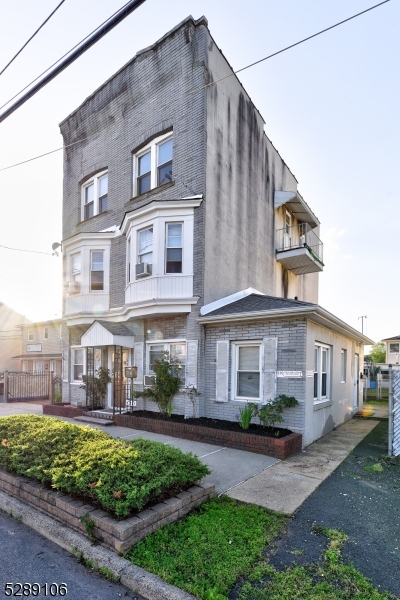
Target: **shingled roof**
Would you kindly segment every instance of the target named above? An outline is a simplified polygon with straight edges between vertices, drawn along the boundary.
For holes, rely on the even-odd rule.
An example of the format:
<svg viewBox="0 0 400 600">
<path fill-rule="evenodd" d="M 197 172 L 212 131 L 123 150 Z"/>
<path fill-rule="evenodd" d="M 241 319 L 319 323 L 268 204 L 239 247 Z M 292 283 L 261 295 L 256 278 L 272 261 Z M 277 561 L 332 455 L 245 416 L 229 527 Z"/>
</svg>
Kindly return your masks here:
<svg viewBox="0 0 400 600">
<path fill-rule="evenodd" d="M 228 304 L 208 313 L 207 317 L 222 315 L 234 314 L 274 310 L 291 309 L 301 309 L 307 307 L 312 307 L 317 305 L 310 303 L 292 299 L 288 299 L 257 294 L 250 294 L 250 295 Z"/>
</svg>

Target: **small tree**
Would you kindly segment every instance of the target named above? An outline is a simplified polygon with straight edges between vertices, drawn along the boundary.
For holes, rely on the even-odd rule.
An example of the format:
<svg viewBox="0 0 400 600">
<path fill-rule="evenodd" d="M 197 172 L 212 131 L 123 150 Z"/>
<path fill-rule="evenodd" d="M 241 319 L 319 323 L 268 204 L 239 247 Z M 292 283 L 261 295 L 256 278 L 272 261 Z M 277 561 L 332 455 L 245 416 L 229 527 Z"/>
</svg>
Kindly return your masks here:
<svg viewBox="0 0 400 600">
<path fill-rule="evenodd" d="M 386 345 L 384 342 L 380 341 L 380 342 L 375 343 L 372 347 L 370 352 L 369 355 L 374 363 L 385 363 L 386 359 Z"/>
<path fill-rule="evenodd" d="M 93 409 L 99 408 L 103 406 L 104 401 L 107 391 L 107 386 L 112 380 L 109 374 L 109 370 L 103 367 L 99 367 L 96 371 L 96 375 L 93 377 L 88 377 L 84 383 L 80 385 L 80 388 L 85 389 L 88 397 L 92 400 L 91 404 Z"/>
<path fill-rule="evenodd" d="M 160 360 L 156 360 L 153 366 L 153 370 L 155 374 L 151 387 L 147 387 L 142 391 L 133 392 L 134 398 L 148 398 L 156 403 L 161 413 L 167 414 L 171 416 L 173 407 L 172 400 L 173 396 L 178 392 L 181 386 L 181 380 L 177 374 L 181 366 L 179 360 L 170 358 L 169 352 L 164 352 L 164 357 Z"/>
<path fill-rule="evenodd" d="M 289 408 L 298 405 L 296 398 L 281 394 L 272 401 L 257 407 L 254 403 L 252 406 L 254 407 L 254 414 L 257 416 L 264 427 L 272 427 L 276 423 L 283 422 L 282 414 L 286 408 Z"/>
</svg>

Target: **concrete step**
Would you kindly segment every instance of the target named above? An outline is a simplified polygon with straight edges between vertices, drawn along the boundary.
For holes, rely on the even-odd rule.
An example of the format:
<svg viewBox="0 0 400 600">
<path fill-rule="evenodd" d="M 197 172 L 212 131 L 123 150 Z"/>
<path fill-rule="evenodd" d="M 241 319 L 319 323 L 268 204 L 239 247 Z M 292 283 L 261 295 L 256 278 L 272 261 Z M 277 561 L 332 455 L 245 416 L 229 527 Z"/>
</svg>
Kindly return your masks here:
<svg viewBox="0 0 400 600">
<path fill-rule="evenodd" d="M 105 419 L 97 417 L 81 416 L 77 416 L 73 419 L 82 422 L 103 426 L 109 426 L 114 425 L 114 422 L 110 419 Z"/>
</svg>

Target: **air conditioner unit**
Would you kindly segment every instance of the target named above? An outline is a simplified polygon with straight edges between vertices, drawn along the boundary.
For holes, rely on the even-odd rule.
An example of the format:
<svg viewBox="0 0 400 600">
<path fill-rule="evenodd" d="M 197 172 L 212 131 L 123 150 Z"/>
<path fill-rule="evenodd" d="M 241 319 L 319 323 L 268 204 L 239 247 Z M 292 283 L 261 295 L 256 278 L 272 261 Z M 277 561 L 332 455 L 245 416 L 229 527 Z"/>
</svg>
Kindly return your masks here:
<svg viewBox="0 0 400 600">
<path fill-rule="evenodd" d="M 136 278 L 144 277 L 147 276 L 151 275 L 151 269 L 152 265 L 148 263 L 140 263 L 135 265 Z"/>
<path fill-rule="evenodd" d="M 154 384 L 155 378 L 156 377 L 152 376 L 145 375 L 144 378 L 144 385 L 146 386 L 150 386 Z"/>
<path fill-rule="evenodd" d="M 70 294 L 74 294 L 79 293 L 81 288 L 80 286 L 80 282 L 71 281 L 68 285 L 68 290 Z"/>
</svg>

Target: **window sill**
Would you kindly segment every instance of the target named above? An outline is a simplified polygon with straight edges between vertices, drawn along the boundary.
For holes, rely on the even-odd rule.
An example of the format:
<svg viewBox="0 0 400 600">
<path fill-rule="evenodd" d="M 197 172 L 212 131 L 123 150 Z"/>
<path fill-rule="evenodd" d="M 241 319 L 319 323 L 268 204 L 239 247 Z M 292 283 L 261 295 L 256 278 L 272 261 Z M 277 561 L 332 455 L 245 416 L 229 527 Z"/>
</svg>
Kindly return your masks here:
<svg viewBox="0 0 400 600">
<path fill-rule="evenodd" d="M 160 192 L 164 191 L 164 190 L 174 186 L 176 181 L 172 181 L 165 184 L 156 187 L 142 194 L 135 196 L 125 203 L 125 206 L 129 206 L 133 204 L 149 197 Z"/>
<path fill-rule="evenodd" d="M 313 410 L 316 411 L 321 409 L 326 408 L 333 405 L 333 404 L 332 400 L 328 400 L 330 399 L 326 400 L 314 402 Z"/>
</svg>

